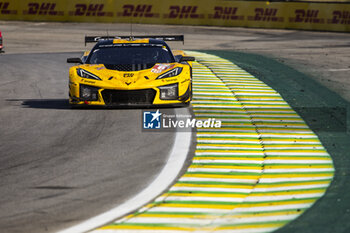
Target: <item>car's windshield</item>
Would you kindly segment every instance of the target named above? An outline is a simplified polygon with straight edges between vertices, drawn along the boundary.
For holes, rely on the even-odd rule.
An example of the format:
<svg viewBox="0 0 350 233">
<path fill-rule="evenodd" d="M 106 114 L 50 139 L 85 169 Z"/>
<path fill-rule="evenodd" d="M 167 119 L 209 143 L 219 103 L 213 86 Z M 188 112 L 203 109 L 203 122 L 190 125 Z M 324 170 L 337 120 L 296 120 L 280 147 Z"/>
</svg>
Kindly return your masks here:
<svg viewBox="0 0 350 233">
<path fill-rule="evenodd" d="M 124 44 L 123 46 L 116 46 L 108 47 L 100 46 L 96 48 L 92 51 L 90 56 L 87 61 L 88 64 L 110 64 L 114 65 L 123 64 L 145 64 L 166 63 L 170 63 L 175 61 L 171 53 L 166 46 L 162 45 L 137 45 L 133 44 L 127 45 Z"/>
</svg>

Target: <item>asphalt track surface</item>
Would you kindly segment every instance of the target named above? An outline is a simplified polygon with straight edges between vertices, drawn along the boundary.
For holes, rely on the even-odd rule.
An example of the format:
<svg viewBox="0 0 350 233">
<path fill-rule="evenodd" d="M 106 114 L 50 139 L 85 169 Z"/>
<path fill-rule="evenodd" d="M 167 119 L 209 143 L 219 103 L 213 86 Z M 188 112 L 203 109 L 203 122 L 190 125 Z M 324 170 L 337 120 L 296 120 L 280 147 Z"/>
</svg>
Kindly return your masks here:
<svg viewBox="0 0 350 233">
<path fill-rule="evenodd" d="M 57 230 L 68 224 L 81 221 L 107 210 L 121 203 L 147 186 L 163 167 L 174 139 L 173 133 L 141 133 L 141 109 L 115 109 L 71 110 L 68 105 L 66 96 L 68 67 L 64 62 L 67 57 L 78 54 L 64 54 L 34 54 L 1 56 L 1 112 L 0 119 L 1 155 L 0 161 L 1 191 L 0 203 L 1 209 L 0 219 L 1 232 L 43 232 Z"/>
<path fill-rule="evenodd" d="M 64 63 L 67 57 L 79 54 L 84 48 L 82 41 L 84 34 L 104 33 L 106 28 L 124 34 L 129 32 L 129 25 L 99 24 L 61 24 L 0 22 L 5 39 L 5 54 L 0 55 L 0 137 L 1 141 L 0 174 L 0 222 L 1 232 L 52 232 L 70 226 L 121 203 L 147 186 L 163 167 L 174 137 L 173 133 L 141 133 L 141 110 L 69 110 L 67 104 L 67 81 L 68 65 Z M 330 108 L 337 106 L 346 109 L 348 105 L 350 85 L 348 78 L 349 50 L 349 34 L 288 31 L 279 30 L 237 29 L 221 28 L 138 25 L 133 30 L 143 34 L 147 31 L 154 34 L 185 33 L 187 40 L 184 46 L 177 46 L 181 49 L 237 50 L 269 56 L 278 61 L 255 55 L 217 51 L 213 52 L 232 60 L 274 88 L 294 107 L 311 107 Z M 311 125 L 333 158 L 336 170 L 335 179 L 325 197 L 298 219 L 278 232 L 348 232 L 349 226 L 350 202 L 348 193 L 349 161 L 349 137 L 346 131 L 346 117 L 335 130 L 326 130 L 318 125 Z M 301 116 L 308 122 L 315 122 L 315 117 L 306 112 Z M 276 76 L 276 71 L 283 75 L 283 80 Z M 321 126 L 331 121 L 326 117 Z M 334 110 L 335 116 L 340 112 Z"/>
</svg>

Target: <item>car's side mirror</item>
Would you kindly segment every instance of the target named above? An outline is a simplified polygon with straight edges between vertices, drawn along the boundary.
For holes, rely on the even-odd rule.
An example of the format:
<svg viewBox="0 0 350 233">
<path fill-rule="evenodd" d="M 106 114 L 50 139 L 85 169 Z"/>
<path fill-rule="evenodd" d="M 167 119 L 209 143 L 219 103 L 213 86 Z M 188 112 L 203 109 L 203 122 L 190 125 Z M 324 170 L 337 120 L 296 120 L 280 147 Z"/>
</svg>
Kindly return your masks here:
<svg viewBox="0 0 350 233">
<path fill-rule="evenodd" d="M 76 63 L 83 64 L 82 60 L 80 59 L 82 58 L 67 58 L 67 63 Z"/>
<path fill-rule="evenodd" d="M 182 56 L 180 60 L 180 62 L 195 61 L 195 57 L 187 56 Z"/>
<path fill-rule="evenodd" d="M 176 55 L 175 57 L 175 61 L 177 62 L 181 62 L 180 61 L 182 57 L 182 55 Z"/>
</svg>

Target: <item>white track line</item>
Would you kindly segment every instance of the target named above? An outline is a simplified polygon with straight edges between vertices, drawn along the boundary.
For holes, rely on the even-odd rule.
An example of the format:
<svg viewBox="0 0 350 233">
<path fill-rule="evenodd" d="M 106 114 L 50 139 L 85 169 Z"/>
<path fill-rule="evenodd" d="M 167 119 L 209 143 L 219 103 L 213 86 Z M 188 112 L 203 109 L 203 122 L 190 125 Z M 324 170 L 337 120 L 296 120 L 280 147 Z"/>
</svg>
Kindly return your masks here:
<svg viewBox="0 0 350 233">
<path fill-rule="evenodd" d="M 161 194 L 175 181 L 183 166 L 190 149 L 192 133 L 190 132 L 176 132 L 174 143 L 167 162 L 163 169 L 152 183 L 146 188 L 139 193 L 122 204 L 113 208 L 106 212 L 91 218 L 83 222 L 64 230 L 57 232 L 58 233 L 83 233 L 97 228 L 129 213 L 130 212 L 140 208 Z M 189 109 L 185 108 L 175 109 L 176 114 L 183 115 L 190 115 Z"/>
</svg>

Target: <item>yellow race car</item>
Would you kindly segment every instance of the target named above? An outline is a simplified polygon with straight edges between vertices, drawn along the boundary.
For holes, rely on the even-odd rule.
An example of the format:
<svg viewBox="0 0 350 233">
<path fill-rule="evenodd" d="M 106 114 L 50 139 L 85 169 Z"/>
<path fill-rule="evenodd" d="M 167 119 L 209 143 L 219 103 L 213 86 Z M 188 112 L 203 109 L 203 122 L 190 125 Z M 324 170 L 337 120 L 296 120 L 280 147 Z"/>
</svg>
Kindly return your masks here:
<svg viewBox="0 0 350 233">
<path fill-rule="evenodd" d="M 90 52 L 85 52 L 82 58 L 68 58 L 66 62 L 80 64 L 70 68 L 69 73 L 69 102 L 71 106 L 101 105 L 104 106 L 146 106 L 169 105 L 188 105 L 192 97 L 192 61 L 194 61 L 194 57 L 184 56 L 183 51 L 176 51 L 172 52 L 165 41 L 183 41 L 185 37 L 181 36 L 145 36 L 123 37 L 85 37 L 85 43 L 94 42 L 96 44 Z"/>
</svg>

